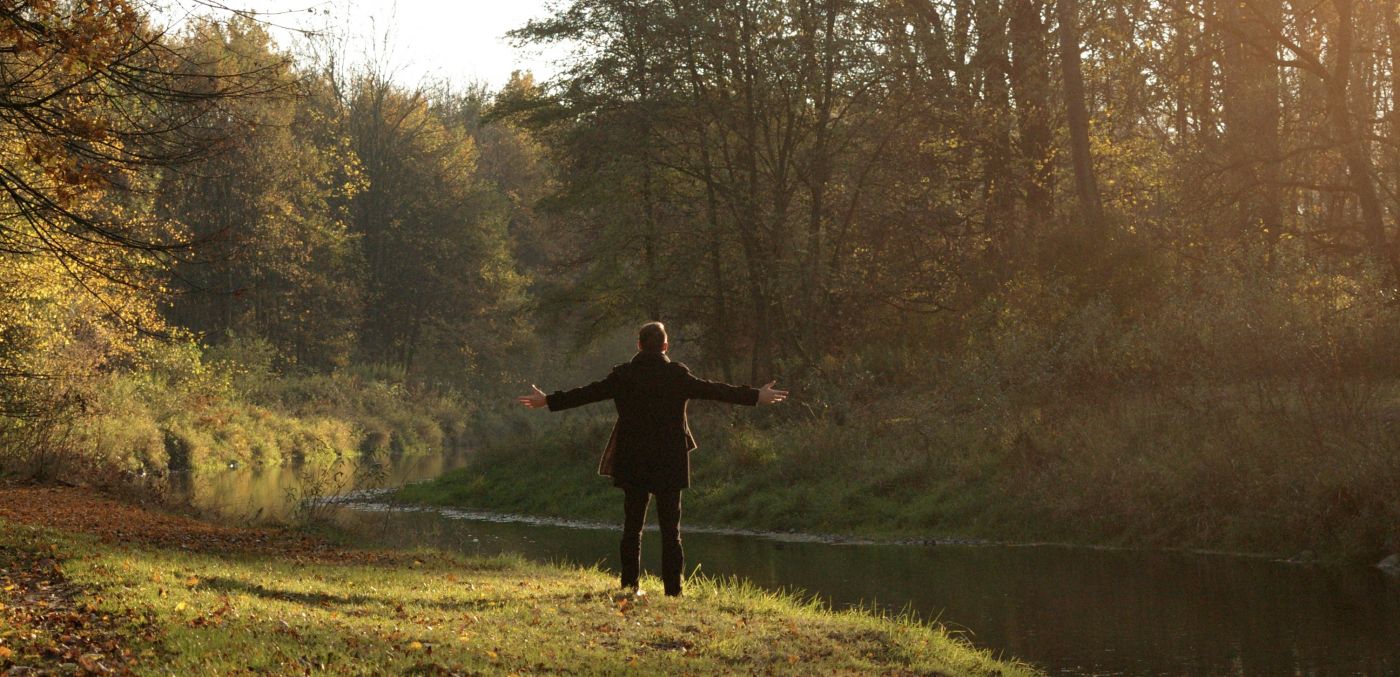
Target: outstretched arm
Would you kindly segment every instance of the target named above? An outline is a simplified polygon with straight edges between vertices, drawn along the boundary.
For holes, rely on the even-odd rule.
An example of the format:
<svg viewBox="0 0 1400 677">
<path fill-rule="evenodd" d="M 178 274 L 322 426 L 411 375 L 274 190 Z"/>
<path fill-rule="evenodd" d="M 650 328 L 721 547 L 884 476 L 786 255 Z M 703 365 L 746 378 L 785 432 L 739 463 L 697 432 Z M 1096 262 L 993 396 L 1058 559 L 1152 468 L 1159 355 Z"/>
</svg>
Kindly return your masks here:
<svg viewBox="0 0 1400 677">
<path fill-rule="evenodd" d="M 526 407 L 532 409 L 543 408 L 547 406 L 547 395 L 532 383 L 531 388 L 533 392 L 528 395 L 517 397 L 517 402 Z"/>
<path fill-rule="evenodd" d="M 518 397 L 517 401 L 526 408 L 535 409 L 547 407 L 552 411 L 559 411 L 613 398 L 615 394 L 616 378 L 610 374 L 607 378 L 581 387 L 565 391 L 558 391 L 548 395 L 532 384 L 532 394 Z"/>
<path fill-rule="evenodd" d="M 779 390 L 772 388 L 776 383 L 775 379 L 759 389 L 759 395 L 758 404 L 774 404 L 779 403 L 785 400 L 789 393 L 787 390 Z"/>
</svg>

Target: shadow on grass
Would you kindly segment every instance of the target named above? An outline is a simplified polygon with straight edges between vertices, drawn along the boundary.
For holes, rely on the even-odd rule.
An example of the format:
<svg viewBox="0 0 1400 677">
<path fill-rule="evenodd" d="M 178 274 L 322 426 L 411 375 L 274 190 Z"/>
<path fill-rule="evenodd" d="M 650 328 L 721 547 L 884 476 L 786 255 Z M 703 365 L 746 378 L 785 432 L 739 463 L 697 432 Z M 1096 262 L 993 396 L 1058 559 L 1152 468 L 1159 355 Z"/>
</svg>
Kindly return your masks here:
<svg viewBox="0 0 1400 677">
<path fill-rule="evenodd" d="M 358 594 L 347 594 L 307 593 L 269 588 L 265 586 L 227 577 L 215 577 L 202 580 L 197 587 L 232 594 L 254 596 L 267 599 L 314 606 L 376 604 L 393 604 L 390 600 L 381 597 Z"/>
<path fill-rule="evenodd" d="M 299 592 L 273 588 L 234 578 L 217 576 L 201 580 L 197 587 L 232 595 L 246 595 L 265 599 L 317 607 L 369 605 L 383 605 L 389 607 L 398 607 L 408 600 L 356 593 L 344 594 Z M 527 599 L 535 602 L 571 602 L 609 599 L 608 593 L 588 590 L 581 590 L 573 592 L 515 597 L 485 598 L 462 600 L 411 600 L 412 605 L 429 607 L 448 612 L 464 612 L 495 608 L 510 602 L 519 602 Z"/>
</svg>

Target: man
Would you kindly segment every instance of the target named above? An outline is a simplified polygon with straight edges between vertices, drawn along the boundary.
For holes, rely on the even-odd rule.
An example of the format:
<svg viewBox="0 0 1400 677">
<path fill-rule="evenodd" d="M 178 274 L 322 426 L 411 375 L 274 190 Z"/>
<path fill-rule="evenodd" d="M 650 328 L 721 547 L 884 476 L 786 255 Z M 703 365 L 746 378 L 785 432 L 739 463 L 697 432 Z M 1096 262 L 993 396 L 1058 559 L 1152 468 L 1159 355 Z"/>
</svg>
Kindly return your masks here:
<svg viewBox="0 0 1400 677">
<path fill-rule="evenodd" d="M 666 596 L 680 596 L 684 564 L 679 527 L 681 512 L 681 491 L 690 485 L 689 452 L 696 448 L 686 417 L 687 400 L 705 399 L 745 405 L 774 404 L 784 400 L 788 391 L 774 390 L 775 380 L 758 389 L 703 380 L 693 376 L 683 364 L 669 361 L 669 343 L 664 324 L 655 321 L 641 326 L 638 337 L 638 352 L 629 363 L 617 365 L 605 379 L 575 389 L 548 394 L 532 385 L 533 394 L 517 398 L 527 408 L 558 411 L 610 399 L 614 402 L 619 415 L 599 472 L 613 476 L 614 485 L 623 489 L 625 514 L 621 549 L 621 583 L 624 589 L 639 595 L 641 537 L 647 505 L 655 495 L 663 547 L 663 579 Z"/>
</svg>

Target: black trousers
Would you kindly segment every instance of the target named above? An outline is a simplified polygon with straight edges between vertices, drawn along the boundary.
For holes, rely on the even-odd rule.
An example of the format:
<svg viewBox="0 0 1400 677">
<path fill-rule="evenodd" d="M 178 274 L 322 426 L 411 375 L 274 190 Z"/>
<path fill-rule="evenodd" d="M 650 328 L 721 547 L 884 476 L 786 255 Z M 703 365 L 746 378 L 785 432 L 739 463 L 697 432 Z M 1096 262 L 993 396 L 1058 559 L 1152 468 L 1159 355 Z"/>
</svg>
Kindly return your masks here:
<svg viewBox="0 0 1400 677">
<path fill-rule="evenodd" d="M 666 595 L 677 595 L 681 594 L 681 578 L 684 567 L 684 558 L 679 529 L 681 513 L 681 490 L 668 490 L 655 493 L 657 501 L 657 513 L 662 539 L 662 577 Z M 625 511 L 623 533 L 621 544 L 621 583 L 623 587 L 638 586 L 640 570 L 641 540 L 646 511 L 652 494 L 644 490 L 624 487 L 624 505 Z"/>
</svg>

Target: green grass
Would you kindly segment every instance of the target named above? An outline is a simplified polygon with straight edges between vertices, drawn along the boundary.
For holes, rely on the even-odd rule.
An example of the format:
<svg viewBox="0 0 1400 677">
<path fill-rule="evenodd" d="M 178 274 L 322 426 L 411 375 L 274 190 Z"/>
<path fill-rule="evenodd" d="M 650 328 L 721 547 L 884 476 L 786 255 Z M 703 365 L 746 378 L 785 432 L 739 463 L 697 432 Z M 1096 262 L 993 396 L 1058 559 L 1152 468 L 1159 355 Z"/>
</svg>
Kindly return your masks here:
<svg viewBox="0 0 1400 677">
<path fill-rule="evenodd" d="M 615 601 L 613 577 L 600 571 L 529 563 L 513 557 L 469 558 L 434 552 L 346 553 L 344 557 L 211 554 L 148 546 L 113 545 L 94 538 L 0 521 L 0 550 L 22 548 L 55 553 L 63 576 L 88 590 L 86 602 L 113 618 L 149 615 L 149 630 L 130 639 L 139 674 L 229 674 L 240 672 L 369 674 L 524 673 L 546 672 L 668 674 L 764 673 L 807 674 L 1030 674 L 1029 667 L 997 660 L 936 628 L 901 618 L 854 611 L 835 612 L 796 596 L 767 592 L 739 582 L 696 579 L 681 600 L 652 595 L 637 603 Z M 11 662 L 37 661 L 17 639 L 0 630 L 0 647 L 15 647 Z M 644 586 L 659 590 L 658 581 L 647 579 Z"/>
<path fill-rule="evenodd" d="M 1390 489 L 1400 483 L 1400 415 L 1400 383 L 1278 381 L 1235 386 L 1198 385 L 1090 390 L 1075 396 L 1000 401 L 932 390 L 919 395 L 875 393 L 843 405 L 840 416 L 779 416 L 772 411 L 719 410 L 701 405 L 693 426 L 702 446 L 691 454 L 694 486 L 685 496 L 688 524 L 889 538 L 967 537 L 996 540 L 1065 542 L 1174 549 L 1208 549 L 1291 556 L 1307 550 L 1322 558 L 1372 562 L 1400 549 L 1400 495 Z M 396 492 L 398 501 L 611 521 L 619 514 L 617 491 L 593 471 L 612 413 L 601 409 L 584 414 L 536 415 L 525 424 L 493 433 L 468 467 Z M 949 379 L 950 389 L 965 388 L 966 379 Z"/>
</svg>

